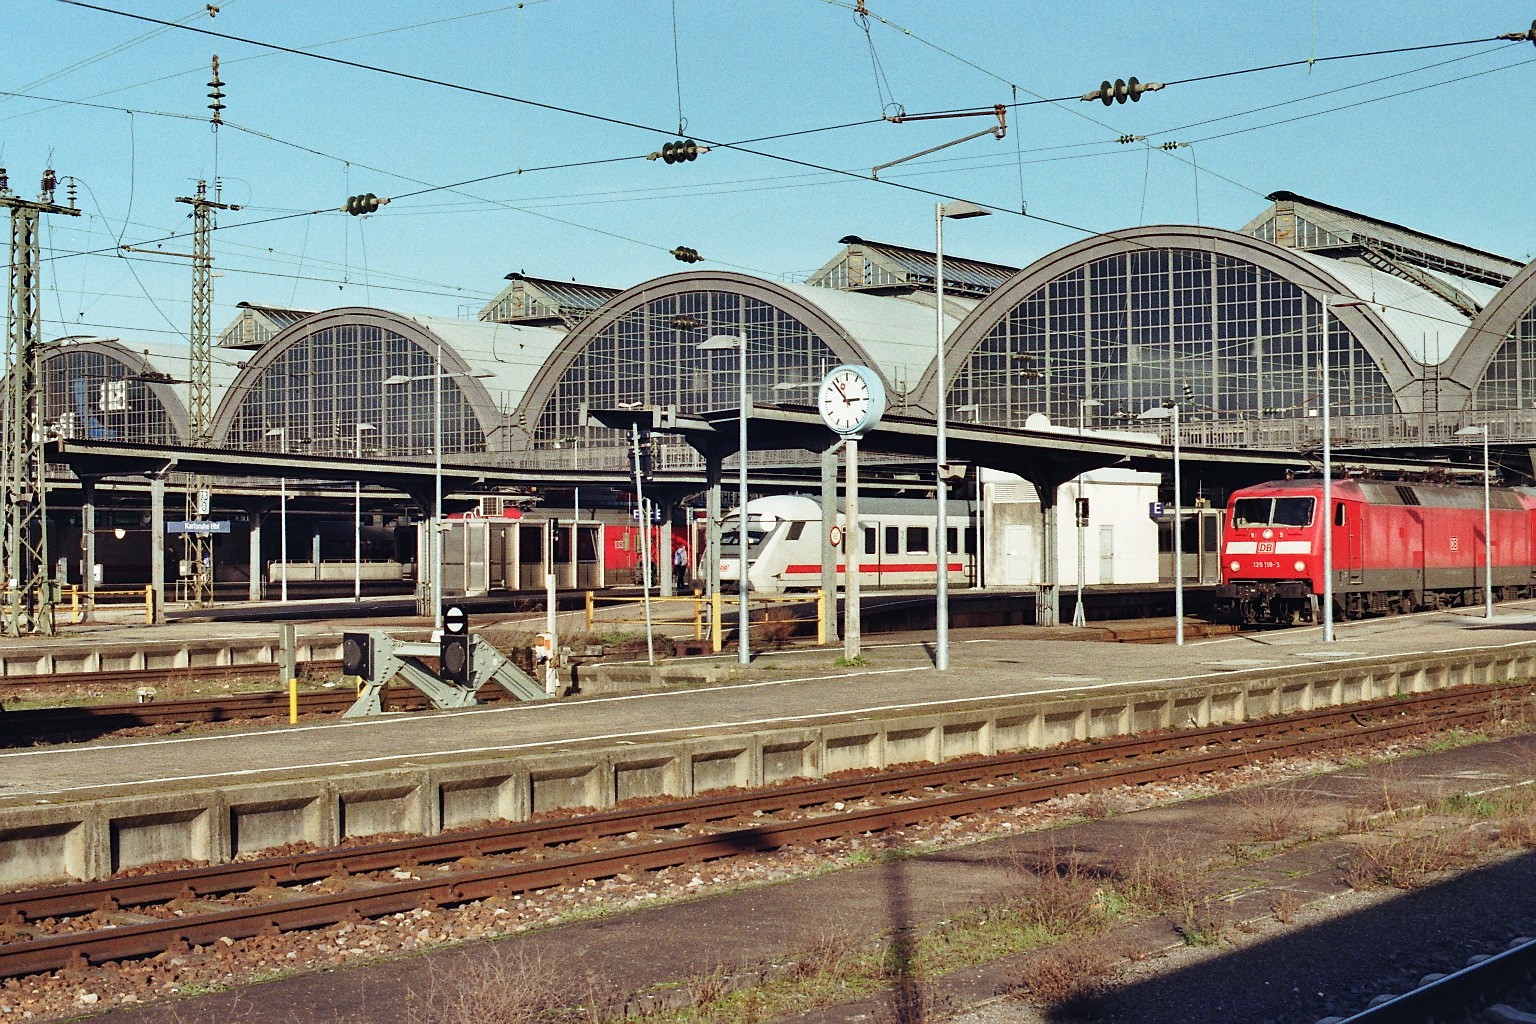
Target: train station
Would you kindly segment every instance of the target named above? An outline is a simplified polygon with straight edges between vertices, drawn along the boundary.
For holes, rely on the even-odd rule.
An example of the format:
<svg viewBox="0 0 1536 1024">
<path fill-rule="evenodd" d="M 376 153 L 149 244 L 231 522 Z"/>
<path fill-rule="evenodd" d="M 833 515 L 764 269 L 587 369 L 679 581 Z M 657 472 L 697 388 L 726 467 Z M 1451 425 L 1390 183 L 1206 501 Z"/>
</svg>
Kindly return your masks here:
<svg viewBox="0 0 1536 1024">
<path fill-rule="evenodd" d="M 961 587 L 1091 585 L 1215 581 L 1221 510 L 1234 486 L 1320 466 L 1325 403 L 1332 444 L 1352 472 L 1406 472 L 1392 460 L 1473 469 L 1481 429 L 1503 482 L 1531 481 L 1523 440 L 1536 428 L 1529 402 L 1536 268 L 1283 191 L 1241 230 L 1164 226 L 1108 232 L 1018 269 L 946 255 L 939 289 L 935 253 L 846 236 L 837 255 L 800 285 L 713 271 L 689 271 L 619 289 L 509 274 L 504 290 L 469 320 L 351 307 L 315 312 L 246 302 L 211 350 L 208 442 L 192 445 L 189 366 L 175 348 L 123 338 L 61 337 L 42 348 L 43 428 L 49 441 L 49 574 L 86 606 L 155 584 L 159 607 L 307 595 L 416 592 L 419 598 L 541 588 L 547 570 L 572 589 L 641 582 L 636 466 L 649 490 L 652 576 L 663 593 L 673 592 L 675 548 L 684 549 L 688 587 L 717 590 L 723 482 L 736 472 L 737 420 L 748 417 L 748 494 L 826 494 L 824 454 L 839 438 L 814 415 L 816 385 L 837 364 L 871 367 L 888 400 L 885 421 L 863 432 L 864 485 L 872 495 L 933 499 L 937 410 L 942 406 L 954 469 L 946 484 L 973 538 Z M 184 550 L 147 557 L 166 537 L 151 527 L 154 480 L 193 518 L 217 524 Z M 1080 534 L 1058 508 L 1106 487 L 1097 518 Z M 1137 512 L 1155 501 L 1184 511 L 1176 570 L 1169 516 L 1149 525 Z M 926 555 L 882 534 L 867 561 Z M 1188 471 L 1172 493 L 1172 409 Z M 428 520 L 447 536 L 439 572 L 422 571 L 432 558 Z"/>
<path fill-rule="evenodd" d="M 295 20 L 270 5 L 62 2 L 13 18 L 0 123 L 0 206 L 12 225 L 0 427 L 0 1024 L 849 1024 L 1536 1024 L 1536 280 L 1525 137 L 1536 29 L 1445 4 L 1411 19 L 1195 3 L 1146 11 L 998 4 L 318 4 Z"/>
</svg>

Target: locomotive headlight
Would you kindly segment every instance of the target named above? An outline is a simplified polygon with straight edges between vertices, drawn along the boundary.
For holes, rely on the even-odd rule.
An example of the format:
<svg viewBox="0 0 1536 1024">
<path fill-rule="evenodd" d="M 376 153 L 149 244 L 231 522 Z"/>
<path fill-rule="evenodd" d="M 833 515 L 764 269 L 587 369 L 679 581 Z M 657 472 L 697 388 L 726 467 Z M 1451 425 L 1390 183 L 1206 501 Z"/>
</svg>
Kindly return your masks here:
<svg viewBox="0 0 1536 1024">
<path fill-rule="evenodd" d="M 1231 572 L 1235 573 L 1241 570 L 1241 562 L 1234 560 L 1229 563 L 1229 568 Z"/>
<path fill-rule="evenodd" d="M 1298 572 L 1304 572 L 1306 568 L 1306 563 L 1298 559 L 1294 564 L 1294 570 Z"/>
</svg>

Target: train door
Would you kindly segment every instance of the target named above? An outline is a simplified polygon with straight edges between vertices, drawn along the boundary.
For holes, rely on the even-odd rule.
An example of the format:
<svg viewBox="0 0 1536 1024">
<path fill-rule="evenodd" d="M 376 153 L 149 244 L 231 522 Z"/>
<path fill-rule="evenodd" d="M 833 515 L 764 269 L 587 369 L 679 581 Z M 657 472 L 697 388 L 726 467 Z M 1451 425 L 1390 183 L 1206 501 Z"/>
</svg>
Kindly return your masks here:
<svg viewBox="0 0 1536 1024">
<path fill-rule="evenodd" d="M 1115 583 L 1114 553 L 1114 525 L 1103 524 L 1099 529 L 1099 574 L 1097 582 L 1101 585 Z"/>
<path fill-rule="evenodd" d="M 509 554 L 511 532 L 506 523 L 493 521 L 490 525 L 490 531 L 487 541 L 487 585 L 490 590 L 504 590 L 511 589 L 508 585 Z"/>
<path fill-rule="evenodd" d="M 572 589 L 575 583 L 576 569 L 572 526 L 552 520 L 546 524 L 550 567 L 545 572 L 553 572 L 555 576 L 555 584 L 558 589 Z"/>
<path fill-rule="evenodd" d="M 883 523 L 880 526 L 881 548 L 881 557 L 879 573 L 876 581 L 877 585 L 894 585 L 897 581 L 895 574 L 904 563 L 901 557 L 903 550 L 902 527 Z"/>
<path fill-rule="evenodd" d="M 596 523 L 576 523 L 575 565 L 576 585 L 578 589 L 599 589 L 605 586 L 605 568 L 603 560 L 602 527 Z"/>
<path fill-rule="evenodd" d="M 863 542 L 859 565 L 859 580 L 861 584 L 878 582 L 881 563 L 879 551 L 879 534 L 877 525 L 873 525 L 861 519 L 859 523 L 862 531 Z"/>
<path fill-rule="evenodd" d="M 1364 574 L 1360 517 L 1345 502 L 1335 500 L 1334 525 L 1335 529 L 1334 542 L 1336 553 L 1347 559 L 1348 573 L 1348 581 L 1352 584 L 1363 584 Z"/>
<path fill-rule="evenodd" d="M 517 528 L 518 538 L 518 590 L 542 590 L 544 586 L 544 565 L 547 549 L 545 538 L 545 522 L 529 522 L 520 524 Z"/>
<path fill-rule="evenodd" d="M 489 544 L 490 524 L 486 519 L 472 518 L 463 521 L 464 534 L 462 591 L 465 596 L 482 595 L 489 591 Z"/>
<path fill-rule="evenodd" d="M 1221 582 L 1221 541 L 1224 510 L 1217 508 L 1201 508 L 1198 513 L 1200 524 L 1198 537 L 1199 551 L 1198 582 L 1202 584 L 1216 584 Z"/>
</svg>

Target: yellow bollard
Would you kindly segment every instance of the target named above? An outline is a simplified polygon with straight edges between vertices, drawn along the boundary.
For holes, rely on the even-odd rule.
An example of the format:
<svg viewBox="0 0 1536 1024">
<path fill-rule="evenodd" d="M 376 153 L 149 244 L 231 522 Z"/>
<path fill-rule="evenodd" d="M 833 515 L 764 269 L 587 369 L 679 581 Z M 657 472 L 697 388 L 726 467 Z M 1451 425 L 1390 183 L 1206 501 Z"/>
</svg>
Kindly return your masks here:
<svg viewBox="0 0 1536 1024">
<path fill-rule="evenodd" d="M 155 621 L 154 612 L 154 601 L 155 591 L 153 585 L 146 585 L 145 590 L 146 625 L 153 625 Z"/>
<path fill-rule="evenodd" d="M 594 596 L 593 592 L 589 590 L 585 596 L 585 625 L 587 633 L 591 633 L 594 620 Z"/>
<path fill-rule="evenodd" d="M 703 602 L 696 593 L 692 599 L 694 611 L 694 640 L 702 640 L 703 636 Z"/>
<path fill-rule="evenodd" d="M 827 624 L 825 612 L 827 599 L 827 595 L 825 589 L 817 589 L 816 597 L 817 645 L 827 645 Z"/>
<path fill-rule="evenodd" d="M 289 715 L 291 724 L 296 724 L 298 720 L 298 683 L 296 678 L 289 679 Z"/>
<path fill-rule="evenodd" d="M 719 654 L 723 649 L 722 624 L 722 596 L 718 590 L 711 595 L 712 611 L 712 645 L 714 653 Z"/>
</svg>

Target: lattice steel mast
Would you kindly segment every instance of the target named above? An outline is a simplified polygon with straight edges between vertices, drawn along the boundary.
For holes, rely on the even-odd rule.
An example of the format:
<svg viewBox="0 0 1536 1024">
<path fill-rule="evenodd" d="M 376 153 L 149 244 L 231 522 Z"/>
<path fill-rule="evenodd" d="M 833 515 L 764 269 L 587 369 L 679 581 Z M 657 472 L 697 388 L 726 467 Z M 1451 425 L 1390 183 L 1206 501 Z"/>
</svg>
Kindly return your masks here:
<svg viewBox="0 0 1536 1024">
<path fill-rule="evenodd" d="M 199 180 L 194 197 L 177 197 L 177 202 L 192 205 L 194 222 L 193 271 L 190 332 L 189 417 L 190 444 L 201 448 L 210 444 L 213 413 L 212 390 L 212 311 L 213 297 L 211 236 L 214 210 L 236 210 L 240 207 L 220 202 L 221 181 L 216 177 L 214 199 L 207 198 L 207 180 Z M 185 567 L 182 574 L 188 581 L 188 600 L 195 608 L 212 604 L 212 536 L 189 524 L 185 537 Z M 208 478 L 195 475 L 189 482 L 186 494 L 186 520 L 190 524 L 207 520 L 211 512 L 211 495 Z M 223 96 L 217 55 L 213 55 L 210 94 L 211 126 L 215 134 L 222 122 Z"/>
<path fill-rule="evenodd" d="M 207 198 L 207 181 L 199 180 L 194 197 L 178 197 L 176 202 L 192 205 L 194 222 L 194 245 L 191 257 L 193 272 L 190 333 L 189 416 L 189 443 L 202 448 L 211 443 L 212 405 L 212 331 L 211 324 L 213 297 L 211 238 L 214 210 L 239 210 L 238 206 L 218 202 L 219 182 L 215 182 L 215 199 Z M 190 525 L 185 536 L 185 560 L 188 564 L 182 574 L 188 581 L 188 600 L 193 606 L 202 607 L 212 603 L 211 536 Z M 191 523 L 207 520 L 211 510 L 211 497 L 207 477 L 195 476 L 189 482 L 186 494 L 186 520 Z"/>
<path fill-rule="evenodd" d="M 4 493 L 4 523 L 0 538 L 0 567 L 5 585 L 4 629 L 7 636 L 54 632 L 54 582 L 51 578 L 47 546 L 44 441 L 44 390 L 40 348 L 41 324 L 38 281 L 39 263 L 38 225 L 42 214 L 80 215 L 72 196 L 68 207 L 53 202 L 57 179 L 52 169 L 45 170 L 37 200 L 25 200 L 11 193 L 4 169 L 0 167 L 0 206 L 11 210 L 9 319 L 4 352 L 4 450 L 0 462 L 0 484 Z"/>
</svg>

